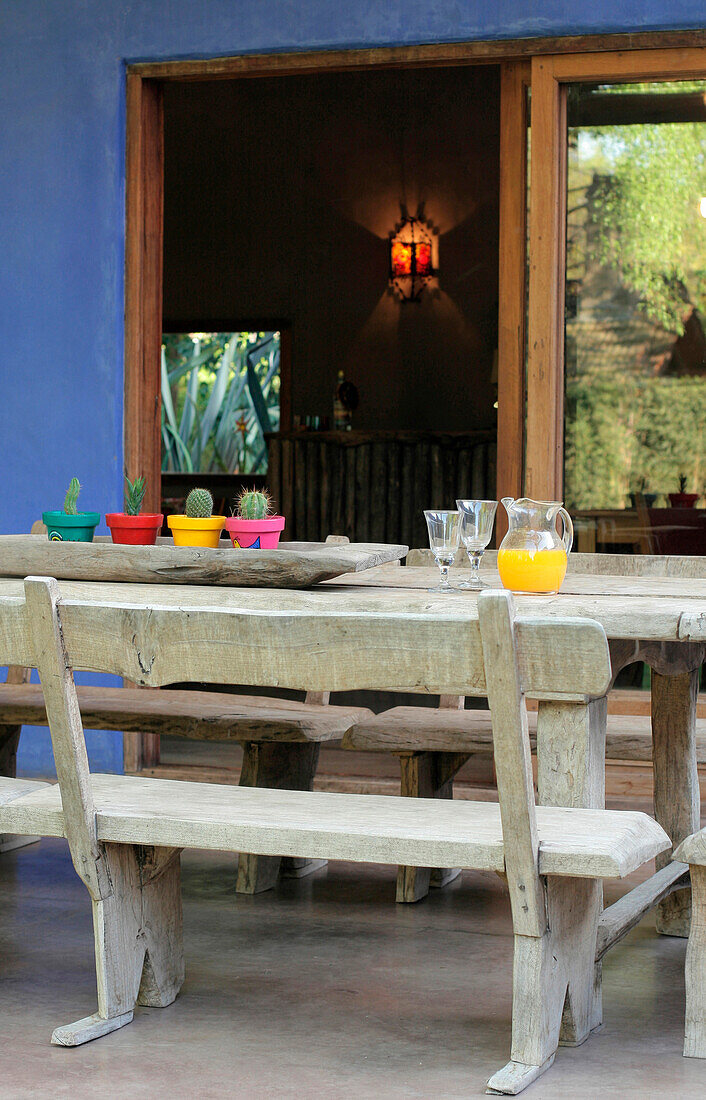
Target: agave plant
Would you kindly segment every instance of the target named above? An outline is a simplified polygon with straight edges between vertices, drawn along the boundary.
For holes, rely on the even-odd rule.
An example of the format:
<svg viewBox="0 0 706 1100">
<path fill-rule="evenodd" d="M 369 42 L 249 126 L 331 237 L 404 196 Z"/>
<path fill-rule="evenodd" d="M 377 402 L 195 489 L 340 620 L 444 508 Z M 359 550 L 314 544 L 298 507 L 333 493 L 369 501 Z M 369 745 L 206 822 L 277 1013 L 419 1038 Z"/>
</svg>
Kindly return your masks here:
<svg viewBox="0 0 706 1100">
<path fill-rule="evenodd" d="M 161 366 L 163 471 L 207 472 L 212 471 L 260 473 L 267 469 L 267 453 L 264 433 L 276 429 L 279 424 L 279 391 L 280 337 L 278 332 L 169 334 L 164 337 Z"/>
<path fill-rule="evenodd" d="M 124 510 L 126 515 L 133 516 L 139 516 L 146 492 L 146 480 L 144 476 L 138 476 L 131 482 L 129 478 L 125 474 L 124 503 Z"/>
</svg>

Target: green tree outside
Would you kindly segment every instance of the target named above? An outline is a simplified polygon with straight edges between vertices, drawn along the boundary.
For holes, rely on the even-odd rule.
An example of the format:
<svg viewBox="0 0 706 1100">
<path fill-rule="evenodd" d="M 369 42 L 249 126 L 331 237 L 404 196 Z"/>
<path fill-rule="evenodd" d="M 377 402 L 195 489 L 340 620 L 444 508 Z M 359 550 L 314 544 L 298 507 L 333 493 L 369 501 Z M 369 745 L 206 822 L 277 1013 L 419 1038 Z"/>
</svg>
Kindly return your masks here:
<svg viewBox="0 0 706 1100">
<path fill-rule="evenodd" d="M 565 499 L 570 509 L 625 508 L 630 492 L 644 490 L 663 495 L 677 490 L 681 474 L 687 477 L 688 491 L 706 492 L 706 360 L 692 359 L 689 371 L 670 370 L 671 349 L 683 335 L 688 321 L 690 332 L 702 337 L 706 312 L 706 221 L 700 214 L 700 199 L 706 195 L 706 123 L 663 123 L 569 129 L 569 215 L 567 221 L 567 304 L 575 291 L 575 317 L 567 313 L 565 440 Z M 706 83 L 683 82 L 670 85 L 629 85 L 628 92 L 706 92 Z M 625 85 L 599 89 L 601 94 L 626 92 Z"/>
</svg>

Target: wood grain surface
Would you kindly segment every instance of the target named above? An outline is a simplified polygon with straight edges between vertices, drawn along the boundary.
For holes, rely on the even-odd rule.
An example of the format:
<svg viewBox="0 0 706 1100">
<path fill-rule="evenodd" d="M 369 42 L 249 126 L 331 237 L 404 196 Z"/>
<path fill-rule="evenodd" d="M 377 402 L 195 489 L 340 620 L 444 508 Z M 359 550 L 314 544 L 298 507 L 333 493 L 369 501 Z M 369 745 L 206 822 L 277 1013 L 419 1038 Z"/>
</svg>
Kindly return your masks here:
<svg viewBox="0 0 706 1100">
<path fill-rule="evenodd" d="M 249 851 L 266 855 L 288 855 L 426 866 L 463 866 L 502 871 L 504 867 L 504 845 L 498 804 L 434 799 L 405 799 L 374 795 L 346 795 L 258 788 L 110 775 L 93 775 L 91 781 L 98 837 L 102 842 Z M 540 874 L 576 877 L 623 877 L 666 846 L 664 835 L 657 824 L 641 812 L 537 807 Z M 0 828 L 63 837 L 65 828 L 59 786 L 54 785 L 27 792 L 0 809 Z"/>
<path fill-rule="evenodd" d="M 129 732 L 142 732 L 209 741 L 244 741 L 319 742 L 340 738 L 353 723 L 373 718 L 372 712 L 363 707 L 318 705 L 274 698 L 245 696 L 228 693 L 170 689 L 147 691 L 141 689 L 79 686 L 77 692 L 84 729 L 113 729 Z M 2 726 L 47 725 L 47 717 L 42 688 L 39 684 L 6 685 L 0 691 L 0 720 Z"/>
<path fill-rule="evenodd" d="M 356 572 L 398 560 L 406 554 L 408 547 L 389 544 L 284 543 L 276 550 L 234 549 L 229 541 L 216 549 L 177 547 L 166 538 L 153 546 L 127 546 L 100 539 L 90 543 L 51 542 L 41 535 L 0 535 L 0 571 L 7 576 L 49 575 L 59 579 L 129 582 L 157 584 L 201 584 L 231 586 L 304 587 L 350 572 Z"/>
</svg>

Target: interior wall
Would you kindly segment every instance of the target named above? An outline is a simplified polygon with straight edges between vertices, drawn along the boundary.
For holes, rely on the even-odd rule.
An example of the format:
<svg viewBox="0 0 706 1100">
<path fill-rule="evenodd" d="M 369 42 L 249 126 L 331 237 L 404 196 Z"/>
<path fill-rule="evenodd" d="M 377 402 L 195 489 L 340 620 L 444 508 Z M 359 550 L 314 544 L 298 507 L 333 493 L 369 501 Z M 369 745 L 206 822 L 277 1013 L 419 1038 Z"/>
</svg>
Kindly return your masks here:
<svg viewBox="0 0 706 1100">
<path fill-rule="evenodd" d="M 499 78 L 498 66 L 368 72 L 175 84 L 165 86 L 165 329 L 188 319 L 197 331 L 222 318 L 242 325 L 264 319 L 292 325 L 292 405 L 294 414 L 329 416 L 338 368 L 342 367 L 361 392 L 355 428 L 466 429 L 495 426 L 495 393 L 490 380 L 497 330 Z M 400 218 L 402 205 L 411 215 L 421 211 L 439 234 L 439 281 L 416 303 L 401 302 L 389 287 L 389 232 Z"/>
</svg>

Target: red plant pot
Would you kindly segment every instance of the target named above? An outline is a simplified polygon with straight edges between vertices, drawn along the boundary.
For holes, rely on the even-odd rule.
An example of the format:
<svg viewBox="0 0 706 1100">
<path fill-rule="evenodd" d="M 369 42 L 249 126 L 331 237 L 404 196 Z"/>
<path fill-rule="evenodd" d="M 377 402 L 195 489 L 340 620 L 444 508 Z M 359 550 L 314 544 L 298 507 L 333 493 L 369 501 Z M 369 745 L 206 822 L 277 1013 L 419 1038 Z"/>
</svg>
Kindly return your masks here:
<svg viewBox="0 0 706 1100">
<path fill-rule="evenodd" d="M 163 523 L 163 514 L 142 513 L 136 516 L 120 513 L 105 514 L 106 524 L 110 528 L 113 544 L 148 545 L 154 545 Z"/>
<path fill-rule="evenodd" d="M 698 494 L 692 493 L 683 493 L 670 493 L 669 498 L 671 507 L 678 508 L 694 508 L 698 499 Z"/>
<path fill-rule="evenodd" d="M 273 549 L 278 546 L 280 535 L 285 525 L 285 516 L 269 516 L 263 519 L 255 520 L 248 520 L 235 516 L 226 519 L 225 525 L 235 548 Z"/>
</svg>

